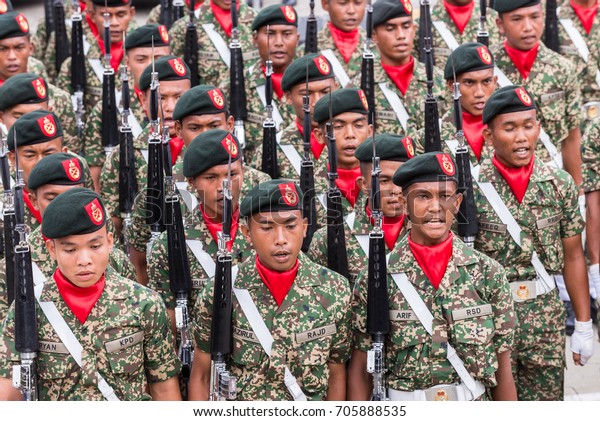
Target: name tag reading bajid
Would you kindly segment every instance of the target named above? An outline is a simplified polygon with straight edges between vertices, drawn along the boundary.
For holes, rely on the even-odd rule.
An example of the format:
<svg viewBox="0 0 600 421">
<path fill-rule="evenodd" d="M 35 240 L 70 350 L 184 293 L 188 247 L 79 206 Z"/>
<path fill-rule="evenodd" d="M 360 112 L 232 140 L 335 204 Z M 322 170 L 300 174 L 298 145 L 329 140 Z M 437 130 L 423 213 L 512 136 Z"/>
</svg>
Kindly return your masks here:
<svg viewBox="0 0 600 421">
<path fill-rule="evenodd" d="M 140 331 L 135 333 L 131 335 L 126 336 L 113 341 L 107 342 L 105 344 L 106 351 L 109 353 L 113 353 L 118 352 L 122 350 L 137 344 L 143 341 L 144 334 Z"/>
<path fill-rule="evenodd" d="M 455 310 L 452 311 L 452 317 L 454 321 L 462 320 L 481 316 L 492 315 L 492 308 L 491 304 L 484 304 L 482 305 L 476 306 Z"/>
<path fill-rule="evenodd" d="M 336 333 L 337 331 L 335 324 L 332 324 L 324 326 L 315 328 L 309 331 L 301 333 L 296 333 L 296 342 L 301 343 L 311 341 L 315 339 L 323 337 L 330 336 Z"/>
</svg>

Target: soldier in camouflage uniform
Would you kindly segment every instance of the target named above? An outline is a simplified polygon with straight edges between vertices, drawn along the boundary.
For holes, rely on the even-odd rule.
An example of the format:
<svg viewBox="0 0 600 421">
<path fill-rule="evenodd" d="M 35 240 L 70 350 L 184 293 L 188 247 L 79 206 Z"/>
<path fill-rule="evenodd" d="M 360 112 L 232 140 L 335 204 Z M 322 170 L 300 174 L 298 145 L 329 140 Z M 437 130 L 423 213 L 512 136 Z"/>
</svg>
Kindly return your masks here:
<svg viewBox="0 0 600 421">
<path fill-rule="evenodd" d="M 45 211 L 42 233 L 47 239 L 46 245 L 52 258 L 56 260 L 58 267 L 51 278 L 43 284 L 39 301 L 53 303 L 82 348 L 80 357 L 81 367 L 67 349 L 41 307 L 37 305 L 37 326 L 40 342 L 38 354 L 38 391 L 40 400 L 101 400 L 115 398 L 110 400 L 181 400 L 177 379 L 180 364 L 173 346 L 173 341 L 164 305 L 156 293 L 117 274 L 108 268 L 109 253 L 113 245 L 113 238 L 106 228 L 106 215 L 99 195 L 87 189 L 74 188 L 57 196 Z M 11 386 L 11 367 L 19 362 L 20 356 L 15 349 L 15 312 L 12 306 L 3 326 L 0 347 L 0 399 L 20 400 L 22 394 Z"/>
<path fill-rule="evenodd" d="M 211 0 L 205 2 L 200 8 L 196 9 L 196 22 L 198 38 L 198 69 L 200 82 L 216 86 L 221 86 L 225 80 L 229 80 L 229 52 L 228 45 L 230 40 L 232 25 L 230 10 L 231 2 L 224 0 Z M 244 2 L 238 0 L 238 27 L 239 33 L 238 37 L 241 43 L 245 63 L 249 63 L 258 58 L 258 52 L 253 45 L 251 25 L 256 15 L 256 11 Z M 186 28 L 189 18 L 185 16 L 173 24 L 170 30 L 171 40 L 171 46 L 173 54 L 183 57 L 185 50 L 185 38 Z M 221 55 L 221 50 L 216 47 L 209 34 L 216 39 L 218 44 L 226 47 L 222 50 L 225 60 Z"/>
<path fill-rule="evenodd" d="M 381 60 L 375 60 L 374 72 L 377 131 L 411 137 L 418 142 L 417 131 L 424 127 L 424 99 L 427 92 L 426 67 L 411 56 L 416 30 L 416 26 L 412 18 L 412 8 L 409 3 L 404 3 L 393 0 L 380 0 L 373 5 L 373 39 L 378 48 Z M 443 88 L 443 74 L 435 67 L 433 93 L 437 99 L 440 113 L 442 116 L 447 108 Z M 360 86 L 360 75 L 352 81 L 352 86 Z M 422 152 L 417 144 L 417 152 Z"/>
<path fill-rule="evenodd" d="M 413 158 L 401 166 L 394 175 L 393 182 L 401 187 L 411 225 L 410 233 L 399 241 L 389 261 L 387 286 L 389 305 L 390 329 L 385 341 L 385 386 L 390 400 L 487 400 L 516 400 L 515 384 L 511 373 L 510 352 L 513 347 L 515 314 L 504 270 L 497 262 L 467 246 L 449 231 L 463 196 L 457 190 L 456 167 L 450 155 L 439 152 L 430 152 Z M 363 271 L 357 280 L 352 301 L 354 316 L 353 324 L 354 346 L 348 374 L 348 398 L 352 400 L 368 400 L 372 391 L 371 376 L 366 372 L 367 352 L 372 349 L 372 340 L 367 329 L 367 272 Z M 450 345 L 454 348 L 461 364 L 454 357 L 451 364 Z M 421 314 L 421 309 L 433 316 L 429 323 Z M 456 365 L 463 365 L 463 370 L 455 371 Z"/>
<path fill-rule="evenodd" d="M 285 400 L 300 399 L 303 394 L 307 400 L 345 400 L 345 364 L 349 357 L 350 349 L 349 325 L 351 316 L 349 304 L 351 295 L 347 280 L 338 274 L 312 262 L 300 252 L 308 221 L 302 215 L 302 192 L 295 184 L 286 180 L 273 180 L 258 186 L 249 193 L 240 206 L 240 218 L 247 218 L 241 225 L 242 233 L 257 252 L 240 265 L 234 283 L 235 287 L 246 290 L 274 341 L 270 355 L 265 352 L 258 340 L 255 324 L 245 313 L 235 295 L 233 299 L 232 327 L 233 331 L 233 351 L 227 359 L 230 373 L 237 378 L 237 400 Z M 195 341 L 194 364 L 190 378 L 190 399 L 207 400 L 209 395 L 211 324 L 213 309 L 213 278 L 207 282 L 196 304 L 196 318 L 191 325 Z M 293 385 L 289 376 L 283 377 L 287 368 L 294 378 Z"/>
<path fill-rule="evenodd" d="M 160 3 L 152 8 L 148 15 L 146 23 L 149 24 L 156 24 L 163 23 L 160 20 L 162 8 Z M 195 10 L 199 9 L 203 4 L 205 0 L 195 0 Z M 185 11 L 184 15 L 187 16 L 189 12 L 190 0 L 185 0 Z"/>
<path fill-rule="evenodd" d="M 520 400 L 562 400 L 565 359 L 565 312 L 555 286 L 553 275 L 562 273 L 572 302 L 576 318 L 571 344 L 575 365 L 584 365 L 593 353 L 593 336 L 587 275 L 581 240 L 584 224 L 579 209 L 577 188 L 571 176 L 563 170 L 546 165 L 533 154 L 540 130 L 535 100 L 524 87 L 506 86 L 495 92 L 486 103 L 483 114 L 483 123 L 489 125 L 484 131 L 485 140 L 493 145 L 494 155 L 485 159 L 481 164 L 475 192 L 479 230 L 475 244 L 476 248 L 496 260 L 506 268 L 507 277 L 515 304 L 518 320 L 512 357 L 514 375 Z"/>
<path fill-rule="evenodd" d="M 70 96 L 64 91 L 51 84 L 47 83 L 45 79 L 36 74 L 30 73 L 20 73 L 7 80 L 0 88 L 0 121 L 9 129 L 19 117 L 32 111 L 39 110 L 54 111 L 64 128 L 64 141 L 66 146 L 75 153 L 80 153 L 82 149 L 82 144 L 76 133 L 76 127 L 74 111 Z"/>
<path fill-rule="evenodd" d="M 580 153 L 581 137 L 580 127 L 582 115 L 581 111 L 582 101 L 580 84 L 574 64 L 545 46 L 541 41 L 544 25 L 544 14 L 540 1 L 522 0 L 498 0 L 494 5 L 499 14 L 498 24 L 500 31 L 505 37 L 504 43 L 491 48 L 497 67 L 504 73 L 508 81 L 499 76 L 498 82 L 501 87 L 509 84 L 524 85 L 532 94 L 534 99 L 540 106 L 540 119 L 542 127 L 549 136 L 549 140 L 562 155 L 565 170 L 573 177 L 577 186 L 581 186 L 581 157 Z M 542 142 L 538 142 L 537 155 L 547 162 L 552 158 Z M 510 19 L 514 16 L 520 16 L 520 19 Z"/>
<path fill-rule="evenodd" d="M 377 134 L 375 140 L 377 155 L 381 158 L 379 181 L 383 219 L 382 228 L 384 232 L 388 254 L 393 249 L 397 241 L 407 233 L 408 223 L 404 215 L 404 204 L 400 188 L 392 184 L 392 176 L 402 163 L 413 157 L 415 149 L 411 139 L 387 134 Z M 353 288 L 356 277 L 368 265 L 368 236 L 373 226 L 370 206 L 373 141 L 370 137 L 356 149 L 355 156 L 360 162 L 361 175 L 356 181 L 362 192 L 354 208 L 356 210 L 346 218 L 345 234 L 351 290 Z M 313 261 L 322 265 L 327 265 L 327 227 L 322 227 L 315 234 L 309 250 L 307 254 Z"/>
</svg>

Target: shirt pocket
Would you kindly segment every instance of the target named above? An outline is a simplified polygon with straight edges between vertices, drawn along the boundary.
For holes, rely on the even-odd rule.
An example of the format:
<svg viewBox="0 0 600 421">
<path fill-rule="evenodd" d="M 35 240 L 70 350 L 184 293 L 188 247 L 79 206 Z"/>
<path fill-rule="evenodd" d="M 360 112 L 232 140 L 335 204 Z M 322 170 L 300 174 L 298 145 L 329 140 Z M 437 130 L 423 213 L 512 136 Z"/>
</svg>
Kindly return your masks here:
<svg viewBox="0 0 600 421">
<path fill-rule="evenodd" d="M 63 386 L 73 372 L 79 371 L 79 368 L 75 361 L 68 352 L 62 343 L 43 342 L 48 346 L 62 348 L 57 352 L 48 352 L 40 350 L 37 356 L 37 372 L 40 384 L 40 388 L 47 388 L 46 394 L 48 399 L 53 400 L 59 400 L 61 397 L 61 393 L 64 389 Z"/>
<path fill-rule="evenodd" d="M 232 367 L 229 369 L 236 378 L 238 395 L 258 376 L 259 366 L 266 355 L 254 332 L 250 329 L 238 327 L 234 325 L 233 330 L 233 347 L 231 355 Z"/>
<path fill-rule="evenodd" d="M 451 328 L 452 335 L 451 342 L 455 345 L 455 349 L 470 373 L 477 378 L 482 379 L 496 371 L 497 367 L 497 360 L 492 340 L 494 335 L 495 329 L 493 318 L 490 316 L 481 316 L 455 321 L 454 321 Z"/>
<path fill-rule="evenodd" d="M 136 374 L 142 370 L 144 358 L 144 349 L 143 345 L 144 339 L 144 333 L 139 326 L 124 326 L 117 328 L 109 329 L 103 333 L 103 345 L 111 372 L 116 375 L 126 377 Z"/>
<path fill-rule="evenodd" d="M 333 333 L 326 336 L 321 336 L 314 339 L 301 342 L 298 343 L 297 353 L 298 357 L 298 369 L 301 374 L 301 382 L 303 390 L 309 395 L 314 395 L 325 394 L 328 386 L 329 372 L 328 363 Z M 315 328 L 318 330 L 324 328 Z"/>
<path fill-rule="evenodd" d="M 386 360 L 388 365 L 399 378 L 413 378 L 415 373 L 419 371 L 422 364 L 420 361 L 421 356 L 426 344 L 431 341 L 430 336 L 425 329 L 419 320 L 392 320 L 390 324 L 389 345 L 386 351 Z"/>
</svg>

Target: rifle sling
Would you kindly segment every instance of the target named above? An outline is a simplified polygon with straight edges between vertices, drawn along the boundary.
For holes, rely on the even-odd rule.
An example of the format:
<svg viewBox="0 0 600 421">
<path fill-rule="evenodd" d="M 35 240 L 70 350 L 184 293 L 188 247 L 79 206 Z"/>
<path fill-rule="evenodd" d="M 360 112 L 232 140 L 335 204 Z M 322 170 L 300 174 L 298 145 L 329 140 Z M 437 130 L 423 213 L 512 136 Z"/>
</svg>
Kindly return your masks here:
<svg viewBox="0 0 600 421">
<path fill-rule="evenodd" d="M 273 113 L 273 119 L 276 125 L 277 131 L 280 131 L 283 121 L 283 119 L 279 111 L 277 106 L 274 101 L 272 101 Z M 256 87 L 256 90 L 263 105 L 266 109 L 267 105 L 266 96 L 266 85 L 264 84 Z"/>
<path fill-rule="evenodd" d="M 448 47 L 453 51 L 460 46 L 456 39 L 447 26 L 445 22 L 441 21 L 432 21 L 433 25 L 437 30 L 440 35 Z"/>
<path fill-rule="evenodd" d="M 589 56 L 590 52 L 585 40 L 580 32 L 574 25 L 572 19 L 559 19 L 559 21 L 565 30 L 568 36 L 571 40 L 577 49 L 581 58 L 588 64 Z M 597 84 L 600 85 L 600 70 L 596 70 L 595 79 Z"/>
<path fill-rule="evenodd" d="M 198 261 L 209 278 L 215 276 L 215 270 L 216 266 L 214 261 L 210 255 L 203 249 L 201 240 L 196 240 L 186 239 L 186 243 Z"/>
<path fill-rule="evenodd" d="M 389 88 L 386 82 L 380 82 L 378 85 L 395 113 L 399 122 L 401 123 L 402 127 L 405 132 L 407 131 L 407 127 L 409 116 L 407 111 L 400 97 L 393 90 Z"/>
<path fill-rule="evenodd" d="M 322 51 L 321 50 L 321 54 L 326 57 L 329 61 L 336 77 L 340 83 L 341 87 L 344 88 L 350 83 L 350 79 L 339 60 L 338 59 L 332 49 L 326 49 Z"/>
<path fill-rule="evenodd" d="M 221 58 L 228 68 L 230 68 L 231 56 L 229 48 L 227 44 L 223 38 L 215 29 L 215 25 L 208 23 L 202 25 L 202 27 L 206 33 L 219 54 Z"/>
</svg>

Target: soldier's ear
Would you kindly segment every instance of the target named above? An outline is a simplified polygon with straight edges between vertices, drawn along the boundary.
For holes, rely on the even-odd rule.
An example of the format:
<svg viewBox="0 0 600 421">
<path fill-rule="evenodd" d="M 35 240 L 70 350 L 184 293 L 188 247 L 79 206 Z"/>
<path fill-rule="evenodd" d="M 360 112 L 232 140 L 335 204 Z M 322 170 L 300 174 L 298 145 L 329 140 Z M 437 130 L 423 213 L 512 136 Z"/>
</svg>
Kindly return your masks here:
<svg viewBox="0 0 600 421">
<path fill-rule="evenodd" d="M 246 221 L 240 224 L 240 227 L 242 234 L 246 240 L 249 244 L 252 244 L 250 233 L 250 230 L 248 224 L 249 224 L 249 220 L 246 220 Z"/>
<path fill-rule="evenodd" d="M 114 244 L 114 237 L 112 232 L 107 231 L 107 237 L 109 249 L 109 253 L 112 253 Z"/>
<path fill-rule="evenodd" d="M 312 130 L 318 143 L 322 144 L 320 145 L 324 145 L 326 144 L 326 140 L 325 135 L 323 131 L 320 127 L 318 127 Z"/>
<path fill-rule="evenodd" d="M 361 175 L 356 179 L 356 183 L 362 193 L 368 195 L 369 193 L 369 187 L 367 183 L 367 181 L 365 177 Z"/>
<path fill-rule="evenodd" d="M 54 240 L 50 239 L 49 239 L 45 241 L 46 248 L 52 260 L 56 261 L 56 256 L 55 245 Z"/>
<path fill-rule="evenodd" d="M 31 192 L 31 195 L 30 193 L 29 198 L 34 209 L 39 211 L 40 210 L 36 192 Z"/>
<path fill-rule="evenodd" d="M 234 124 L 235 122 L 234 117 L 233 115 L 229 115 L 229 116 L 227 119 L 227 131 L 232 132 L 233 132 Z"/>
<path fill-rule="evenodd" d="M 178 120 L 175 121 L 175 126 L 176 136 L 180 138 L 182 138 L 182 125 L 180 121 Z"/>
</svg>

